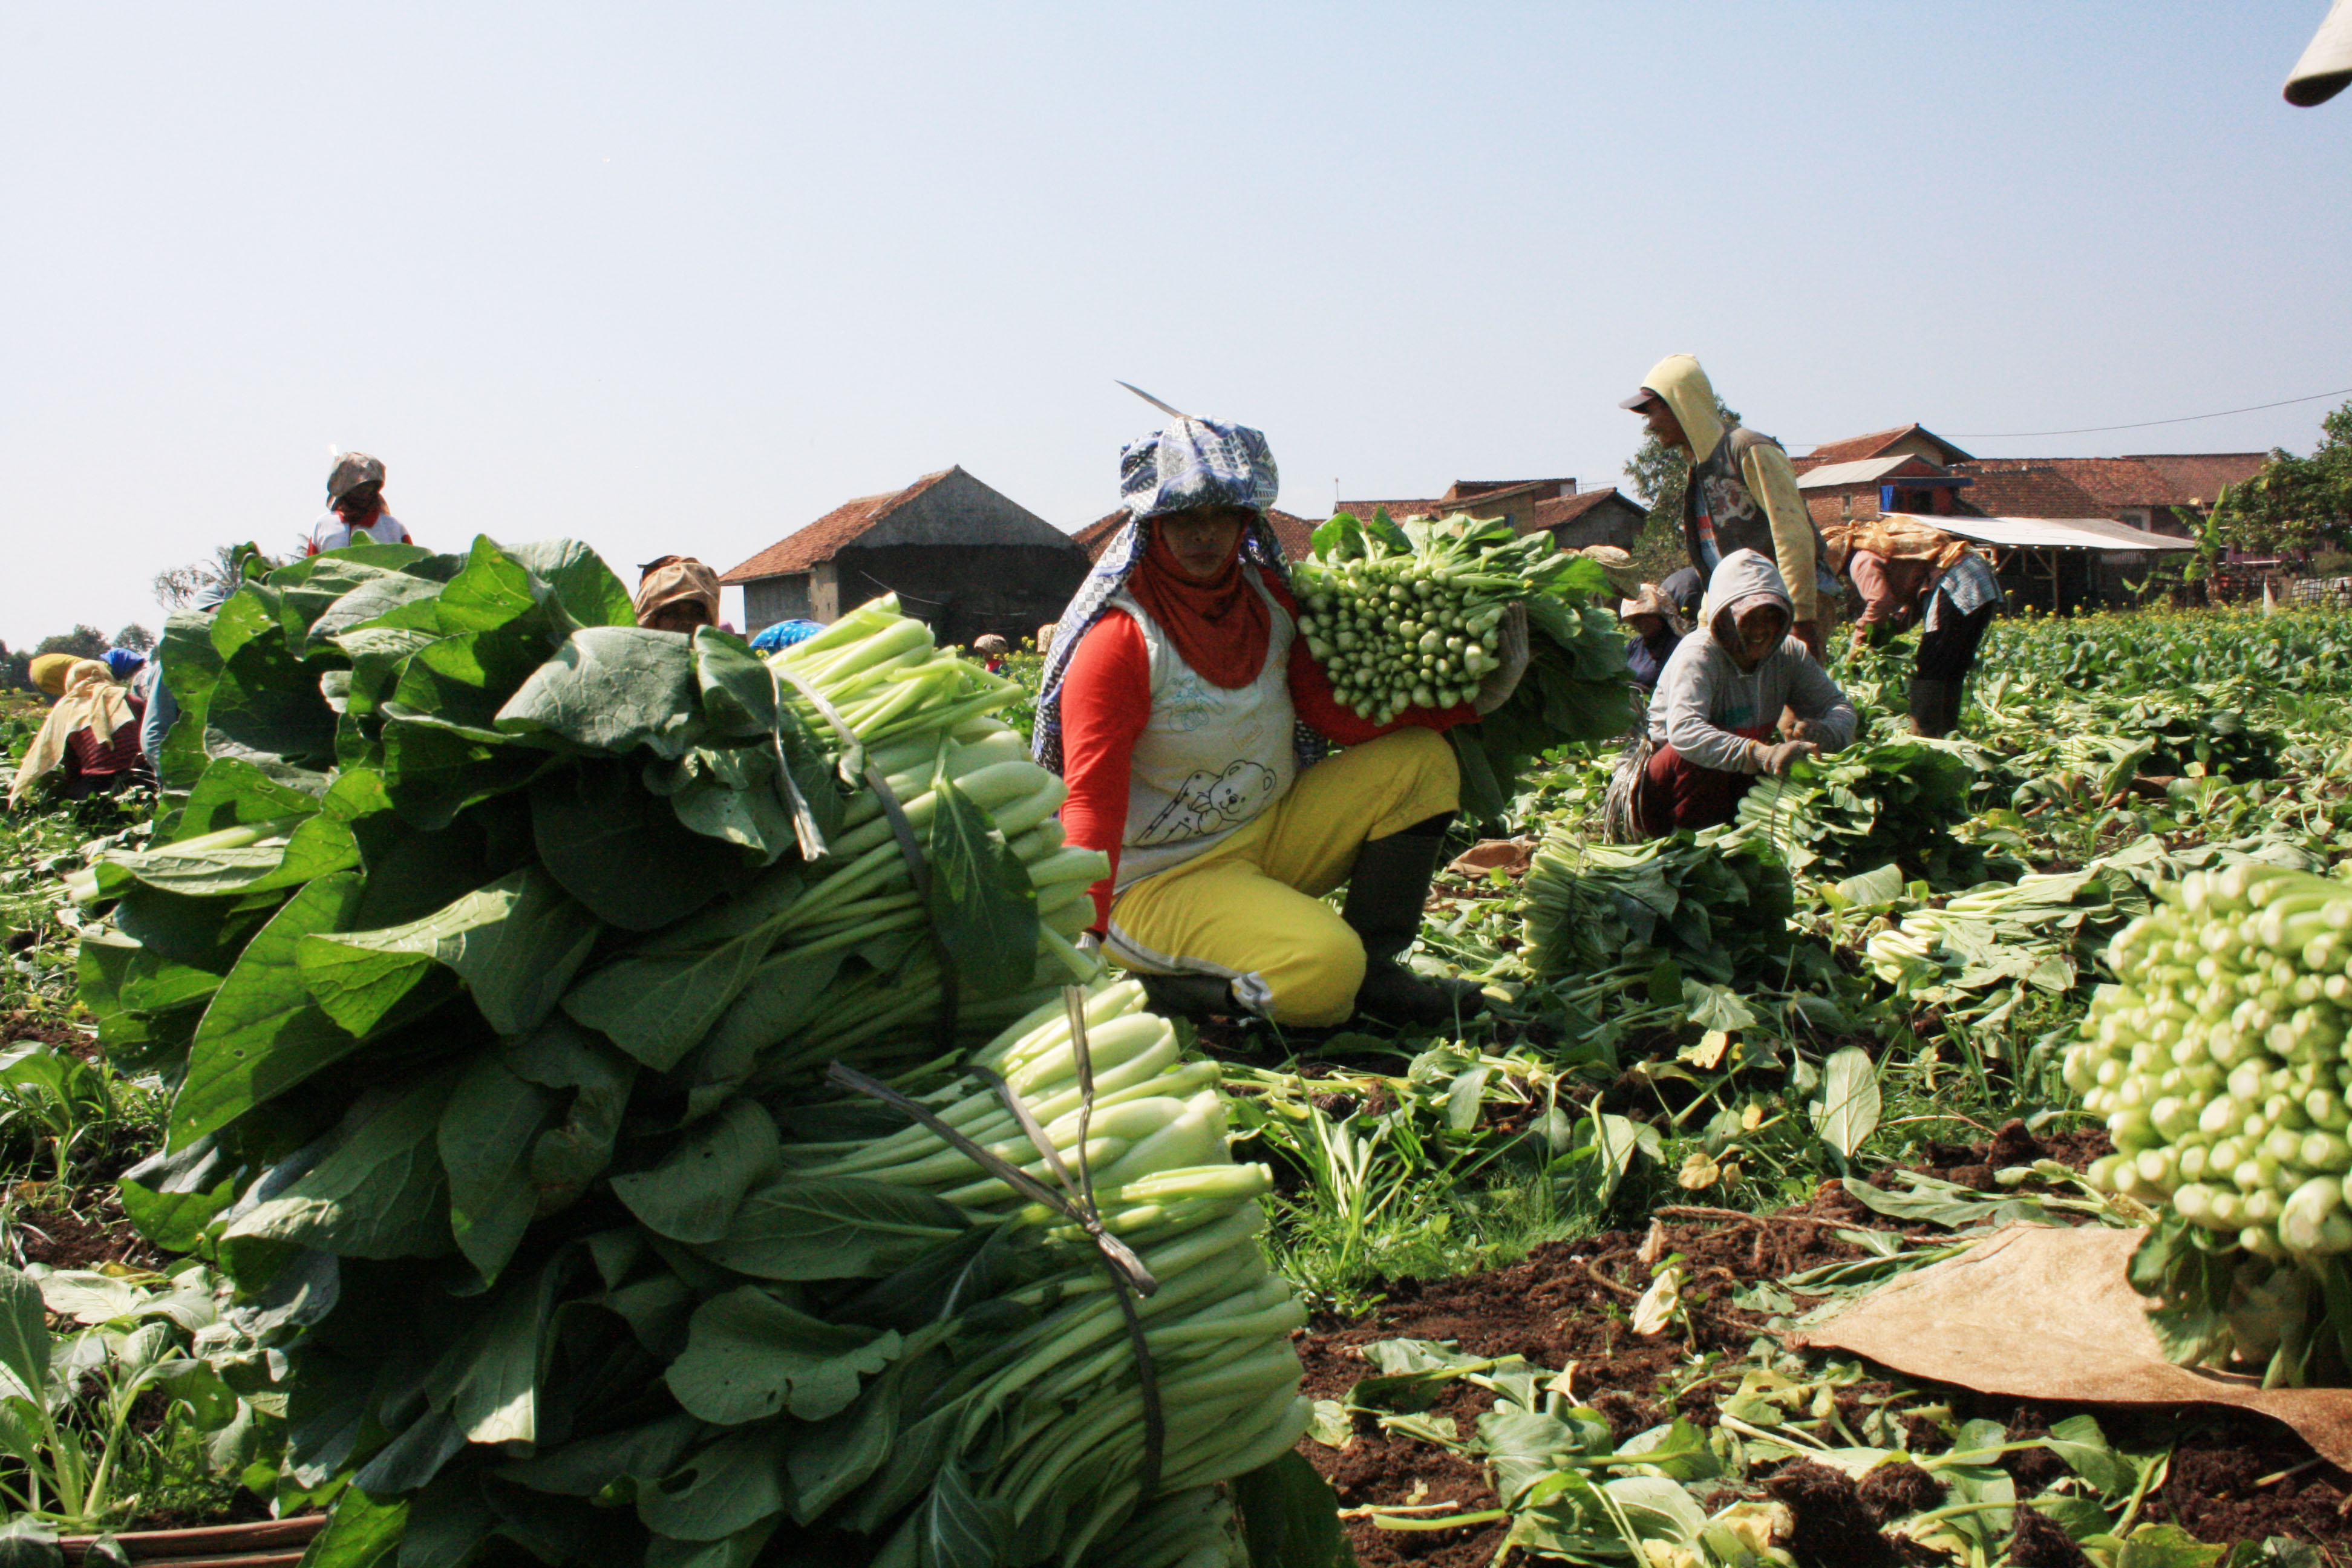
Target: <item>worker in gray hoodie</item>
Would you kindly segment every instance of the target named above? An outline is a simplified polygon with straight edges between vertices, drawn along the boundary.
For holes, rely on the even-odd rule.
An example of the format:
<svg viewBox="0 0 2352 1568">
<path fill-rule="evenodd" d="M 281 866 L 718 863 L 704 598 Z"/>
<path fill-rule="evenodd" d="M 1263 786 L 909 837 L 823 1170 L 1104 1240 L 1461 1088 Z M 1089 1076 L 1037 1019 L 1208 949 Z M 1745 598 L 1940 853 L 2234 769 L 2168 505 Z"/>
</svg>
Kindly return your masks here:
<svg viewBox="0 0 2352 1568">
<path fill-rule="evenodd" d="M 1651 837 L 1730 821 L 1741 796 L 1759 773 L 1783 777 L 1799 757 L 1840 749 L 1851 741 L 1859 723 L 1854 708 L 1791 630 L 1795 617 L 1789 590 L 1770 560 L 1745 548 L 1724 557 L 1713 574 L 1699 612 L 1700 630 L 1682 640 L 1665 664 L 1648 711 L 1647 731 L 1652 749 L 1639 782 L 1633 807 L 1640 830 Z M 1785 740 L 1770 739 L 1785 708 L 1791 716 Z"/>
</svg>

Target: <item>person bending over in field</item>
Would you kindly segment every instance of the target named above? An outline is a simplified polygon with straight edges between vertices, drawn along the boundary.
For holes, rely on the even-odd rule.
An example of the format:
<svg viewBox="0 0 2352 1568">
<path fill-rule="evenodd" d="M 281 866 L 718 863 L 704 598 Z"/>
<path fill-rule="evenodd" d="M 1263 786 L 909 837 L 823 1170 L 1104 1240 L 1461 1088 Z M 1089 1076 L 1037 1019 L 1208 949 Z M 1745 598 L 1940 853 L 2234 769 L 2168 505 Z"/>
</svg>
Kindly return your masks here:
<svg viewBox="0 0 2352 1568">
<path fill-rule="evenodd" d="M 39 690 L 57 699 L 16 771 L 6 799 L 11 810 L 42 780 L 55 772 L 62 795 L 74 800 L 112 792 L 129 784 L 152 780 L 138 742 L 142 704 L 114 680 L 108 663 L 54 653 L 35 658 L 28 671 Z"/>
<path fill-rule="evenodd" d="M 1648 710 L 1649 753 L 1633 800 L 1638 827 L 1649 837 L 1728 822 L 1757 774 L 1785 775 L 1798 758 L 1843 747 L 1857 731 L 1857 712 L 1792 630 L 1790 593 L 1770 561 L 1753 551 L 1739 550 L 1725 557 L 1710 580 L 1697 630 L 1682 640 L 1667 661 Z M 1783 741 L 1769 740 L 1784 708 L 1791 716 Z"/>
<path fill-rule="evenodd" d="M 1266 512 L 1277 493 L 1276 468 L 1260 431 L 1186 416 L 1122 452 L 1121 491 L 1130 518 L 1056 624 L 1037 706 L 1034 754 L 1070 786 L 1061 815 L 1068 843 L 1107 853 L 1112 875 L 1095 887 L 1095 931 L 1110 958 L 1140 975 L 1155 1011 L 1187 1016 L 1255 1014 L 1290 1026 L 1332 1026 L 1358 1014 L 1389 1025 L 1445 1023 L 1483 1005 L 1469 982 L 1431 983 L 1401 963 L 1415 939 L 1444 832 L 1458 806 L 1458 767 L 1442 731 L 1491 711 L 1508 698 L 1528 660 L 1524 609 L 1507 616 L 1499 658 L 1469 705 L 1407 711 L 1381 726 L 1343 709 L 1296 628 L 1297 608 Z M 1323 899 L 1344 882 L 1349 891 L 1336 912 Z"/>
<path fill-rule="evenodd" d="M 1957 730 L 1968 678 L 1990 621 L 2005 600 L 1993 567 L 1965 541 L 1925 528 L 1899 528 L 1883 520 L 1850 529 L 1831 549 L 1849 548 L 1848 572 L 1865 605 L 1853 634 L 1855 651 L 1879 644 L 1916 623 L 1923 627 L 1908 696 L 1912 731 L 1937 738 Z"/>
</svg>

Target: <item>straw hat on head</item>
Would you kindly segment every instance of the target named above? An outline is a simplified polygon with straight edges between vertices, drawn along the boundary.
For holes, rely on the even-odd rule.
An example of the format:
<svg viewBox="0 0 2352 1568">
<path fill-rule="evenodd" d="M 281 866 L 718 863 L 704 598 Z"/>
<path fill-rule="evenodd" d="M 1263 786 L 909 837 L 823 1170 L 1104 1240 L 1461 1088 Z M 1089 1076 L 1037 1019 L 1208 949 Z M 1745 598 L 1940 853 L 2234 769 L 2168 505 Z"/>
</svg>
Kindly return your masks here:
<svg viewBox="0 0 2352 1568">
<path fill-rule="evenodd" d="M 656 612 L 677 604 L 687 603 L 701 605 L 710 624 L 718 623 L 719 608 L 719 584 L 717 575 L 708 565 L 694 557 L 671 554 L 662 556 L 640 567 L 643 574 L 634 605 L 641 626 Z"/>
<path fill-rule="evenodd" d="M 1642 616 L 1655 616 L 1671 627 L 1678 623 L 1673 608 L 1655 584 L 1643 583 L 1637 596 L 1620 601 L 1618 618 L 1622 624 Z"/>
</svg>

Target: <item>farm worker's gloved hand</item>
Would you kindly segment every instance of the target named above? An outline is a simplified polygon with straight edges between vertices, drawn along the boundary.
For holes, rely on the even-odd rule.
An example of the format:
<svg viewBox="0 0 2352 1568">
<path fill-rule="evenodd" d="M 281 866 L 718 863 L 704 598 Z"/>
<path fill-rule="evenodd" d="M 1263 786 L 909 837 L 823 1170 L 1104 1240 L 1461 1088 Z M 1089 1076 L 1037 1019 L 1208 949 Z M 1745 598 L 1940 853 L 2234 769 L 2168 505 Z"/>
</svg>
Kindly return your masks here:
<svg viewBox="0 0 2352 1568">
<path fill-rule="evenodd" d="M 1817 661 L 1823 658 L 1824 643 L 1821 624 L 1814 620 L 1798 620 L 1791 626 L 1791 633 L 1801 641 Z"/>
<path fill-rule="evenodd" d="M 1507 608 L 1497 626 L 1496 667 L 1484 677 L 1471 706 L 1481 718 L 1496 710 L 1509 700 L 1527 669 L 1530 656 L 1527 616 L 1524 603 L 1514 602 Z"/>
<path fill-rule="evenodd" d="M 1825 736 L 1826 727 L 1821 721 L 1792 718 L 1783 729 L 1784 735 L 1789 741 L 1813 742 L 1817 747 Z"/>
<path fill-rule="evenodd" d="M 1797 759 L 1819 754 L 1820 747 L 1813 742 L 1803 741 L 1790 741 L 1774 744 L 1752 742 L 1751 755 L 1757 763 L 1759 772 L 1775 777 L 1786 777 Z"/>
</svg>

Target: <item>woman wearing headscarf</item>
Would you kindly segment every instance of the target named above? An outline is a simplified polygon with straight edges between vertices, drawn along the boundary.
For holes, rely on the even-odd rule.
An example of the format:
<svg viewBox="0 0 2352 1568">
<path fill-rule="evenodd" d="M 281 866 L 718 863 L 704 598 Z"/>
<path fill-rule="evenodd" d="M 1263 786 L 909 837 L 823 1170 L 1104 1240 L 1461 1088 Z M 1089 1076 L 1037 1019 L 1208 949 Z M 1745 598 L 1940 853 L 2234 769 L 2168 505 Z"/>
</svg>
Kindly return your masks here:
<svg viewBox="0 0 2352 1568">
<path fill-rule="evenodd" d="M 110 791 L 149 776 L 139 745 L 140 708 L 129 693 L 114 681 L 105 662 L 63 655 L 47 655 L 33 659 L 29 673 L 38 688 L 57 698 L 11 784 L 7 799 L 11 810 L 44 776 L 61 771 L 64 795 L 74 800 Z"/>
<path fill-rule="evenodd" d="M 772 624 L 749 639 L 751 647 L 761 653 L 777 652 L 816 636 L 826 629 L 824 623 L 800 617 Z"/>
<path fill-rule="evenodd" d="M 401 544 L 414 542 L 404 525 L 386 510 L 383 493 L 386 469 L 381 461 L 366 454 L 354 452 L 341 456 L 331 471 L 327 485 L 328 510 L 314 524 L 304 539 L 305 556 L 358 544 L 375 543 Z"/>
<path fill-rule="evenodd" d="M 1757 774 L 1785 775 L 1798 758 L 1843 747 L 1855 733 L 1858 714 L 1792 629 L 1794 616 L 1790 593 L 1771 562 L 1755 551 L 1738 550 L 1724 557 L 1710 581 L 1698 630 L 1683 639 L 1668 660 L 1650 705 L 1647 730 L 1650 751 L 1633 800 L 1639 829 L 1651 837 L 1727 822 Z M 1786 740 L 1769 739 L 1784 710 L 1792 715 Z"/>
<path fill-rule="evenodd" d="M 1442 1023 L 1478 1005 L 1475 986 L 1432 984 L 1401 963 L 1416 935 L 1444 831 L 1458 805 L 1457 763 L 1441 731 L 1493 710 L 1507 698 L 1528 661 L 1523 614 L 1507 618 L 1503 667 L 1491 673 L 1470 706 L 1408 712 L 1383 727 L 1342 709 L 1296 630 L 1297 608 L 1282 552 L 1265 516 L 1277 492 L 1276 465 L 1260 431 L 1185 416 L 1121 453 L 1121 490 L 1130 519 L 1059 619 L 1038 702 L 1034 752 L 1070 785 L 1062 817 L 1068 842 L 1107 853 L 1112 874 L 1095 888 L 1096 930 L 1110 957 L 1140 975 L 1156 1008 L 1188 1015 L 1247 1012 L 1298 1026 L 1337 1025 L 1357 1013 L 1391 1024 Z M 1323 900 L 1344 882 L 1348 896 L 1337 913 Z"/>
</svg>

